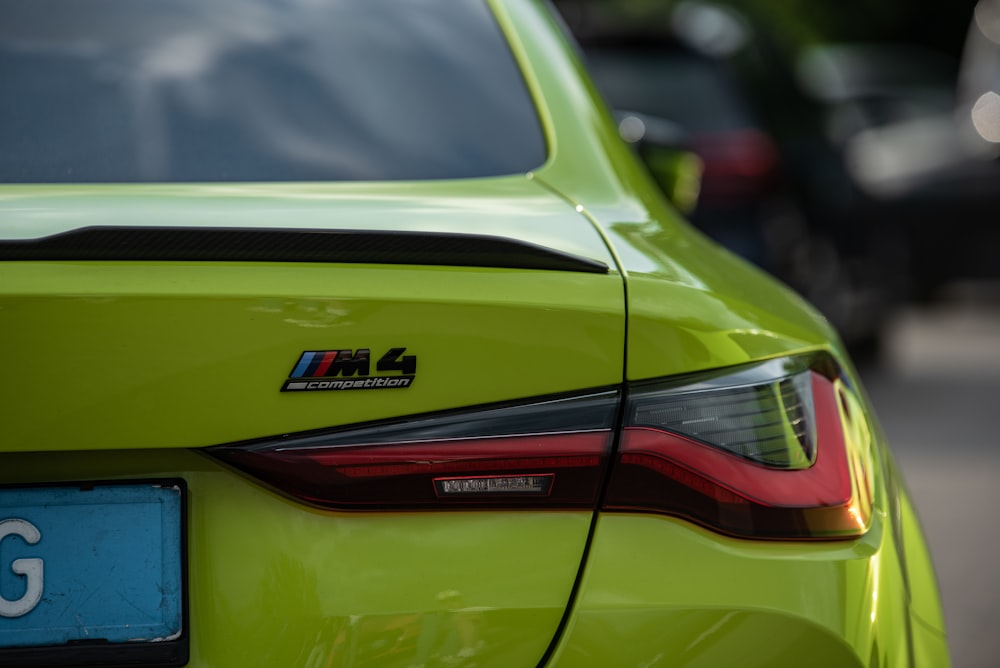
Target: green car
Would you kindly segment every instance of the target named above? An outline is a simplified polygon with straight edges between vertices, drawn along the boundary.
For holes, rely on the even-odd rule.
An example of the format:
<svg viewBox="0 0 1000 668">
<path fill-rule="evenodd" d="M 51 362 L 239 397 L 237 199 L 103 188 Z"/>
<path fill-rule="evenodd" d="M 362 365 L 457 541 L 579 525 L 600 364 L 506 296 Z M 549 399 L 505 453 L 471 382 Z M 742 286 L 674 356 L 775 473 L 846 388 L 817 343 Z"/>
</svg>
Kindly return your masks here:
<svg viewBox="0 0 1000 668">
<path fill-rule="evenodd" d="M 851 364 L 828 324 L 796 295 L 703 237 L 679 217 L 624 145 L 550 7 L 534 0 L 0 0 L 0 665 L 8 666 L 379 667 L 946 666 L 948 655 L 935 579 L 917 519 Z"/>
</svg>

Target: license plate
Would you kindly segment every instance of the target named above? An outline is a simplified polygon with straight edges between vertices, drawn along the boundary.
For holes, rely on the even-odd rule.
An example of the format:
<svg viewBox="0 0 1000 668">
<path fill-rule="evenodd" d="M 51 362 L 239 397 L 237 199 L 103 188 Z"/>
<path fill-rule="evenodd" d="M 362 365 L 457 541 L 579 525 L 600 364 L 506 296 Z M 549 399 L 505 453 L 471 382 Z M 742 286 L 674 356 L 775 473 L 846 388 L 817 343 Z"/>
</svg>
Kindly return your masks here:
<svg viewBox="0 0 1000 668">
<path fill-rule="evenodd" d="M 15 660 L 38 665 L 60 665 L 60 655 L 75 663 L 144 661 L 166 665 L 177 659 L 158 658 L 167 648 L 146 650 L 161 644 L 174 648 L 165 654 L 174 654 L 182 640 L 186 659 L 184 557 L 184 486 L 181 480 L 0 488 L 0 665 Z"/>
</svg>

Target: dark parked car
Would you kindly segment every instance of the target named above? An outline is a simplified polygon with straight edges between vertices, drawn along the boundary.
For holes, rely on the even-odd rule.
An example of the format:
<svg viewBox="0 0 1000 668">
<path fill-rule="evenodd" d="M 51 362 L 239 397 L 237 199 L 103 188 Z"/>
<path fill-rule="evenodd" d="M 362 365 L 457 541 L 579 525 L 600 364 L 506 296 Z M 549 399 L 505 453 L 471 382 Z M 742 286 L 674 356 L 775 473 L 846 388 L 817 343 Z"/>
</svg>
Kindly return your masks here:
<svg viewBox="0 0 1000 668">
<path fill-rule="evenodd" d="M 701 197 L 690 215 L 691 221 L 716 240 L 784 280 L 820 308 L 858 352 L 876 343 L 882 323 L 902 298 L 906 290 L 899 230 L 888 220 L 873 224 L 864 207 L 864 198 L 848 174 L 837 146 L 830 142 L 824 127 L 826 108 L 802 89 L 788 60 L 779 55 L 765 32 L 733 9 L 690 0 L 651 15 L 609 12 L 609 4 L 584 0 L 562 0 L 557 3 L 585 53 L 589 68 L 607 101 L 625 118 L 635 116 L 649 129 L 670 125 L 676 130 L 663 142 L 663 132 L 651 132 L 635 143 L 655 175 L 663 153 L 686 149 L 700 156 L 705 167 Z M 623 126 L 627 136 L 634 128 Z"/>
<path fill-rule="evenodd" d="M 799 63 L 799 74 L 804 87 L 823 106 L 826 134 L 841 156 L 847 173 L 871 225 L 896 224 L 900 245 L 906 257 L 910 294 L 919 299 L 932 298 L 945 284 L 962 279 L 1000 279 L 1000 227 L 995 223 L 1000 206 L 1000 163 L 997 158 L 1000 141 L 1000 96 L 996 92 L 1000 77 L 1000 50 L 997 29 L 1000 6 L 992 0 L 985 0 L 976 7 L 961 60 L 922 48 L 897 44 L 831 44 L 805 52 Z"/>
</svg>

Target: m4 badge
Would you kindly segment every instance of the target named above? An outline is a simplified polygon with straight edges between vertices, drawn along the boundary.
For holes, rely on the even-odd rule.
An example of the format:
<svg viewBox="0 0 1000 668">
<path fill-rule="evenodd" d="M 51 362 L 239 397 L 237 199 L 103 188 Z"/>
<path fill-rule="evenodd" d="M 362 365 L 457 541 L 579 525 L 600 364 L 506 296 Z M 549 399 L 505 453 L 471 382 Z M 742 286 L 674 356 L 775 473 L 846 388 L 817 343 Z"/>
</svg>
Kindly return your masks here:
<svg viewBox="0 0 1000 668">
<path fill-rule="evenodd" d="M 288 378 L 282 386 L 281 391 L 319 391 L 342 390 L 397 389 L 410 387 L 415 379 L 417 356 L 404 354 L 406 348 L 390 348 L 375 364 L 376 375 L 371 375 L 371 349 L 311 351 L 306 351 L 302 353 Z"/>
</svg>

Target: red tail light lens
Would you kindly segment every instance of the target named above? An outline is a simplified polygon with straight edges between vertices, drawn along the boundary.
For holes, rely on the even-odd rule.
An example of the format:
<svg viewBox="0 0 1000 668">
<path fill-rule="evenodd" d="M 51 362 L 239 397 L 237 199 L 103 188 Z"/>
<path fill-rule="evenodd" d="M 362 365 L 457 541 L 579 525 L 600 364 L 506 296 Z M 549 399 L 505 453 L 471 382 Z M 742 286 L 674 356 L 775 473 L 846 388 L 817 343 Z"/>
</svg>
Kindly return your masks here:
<svg viewBox="0 0 1000 668">
<path fill-rule="evenodd" d="M 634 386 L 626 408 L 625 425 L 604 506 L 606 510 L 653 512 L 679 516 L 733 536 L 775 539 L 814 539 L 847 538 L 862 535 L 869 526 L 871 503 L 864 444 L 850 444 L 844 421 L 861 418 L 847 411 L 846 388 L 828 359 L 786 358 L 725 373 Z"/>
<path fill-rule="evenodd" d="M 621 395 L 613 390 L 515 405 L 508 405 L 350 429 L 302 435 L 286 439 L 220 446 L 207 452 L 302 501 L 329 508 L 364 510 L 524 507 L 595 508 L 613 441 L 613 426 Z"/>
<path fill-rule="evenodd" d="M 778 150 L 773 140 L 765 133 L 752 128 L 746 128 L 699 135 L 693 138 L 694 151 L 705 162 L 701 195 L 707 201 L 724 203 L 758 197 L 772 187 L 777 177 L 780 162 Z"/>
</svg>

